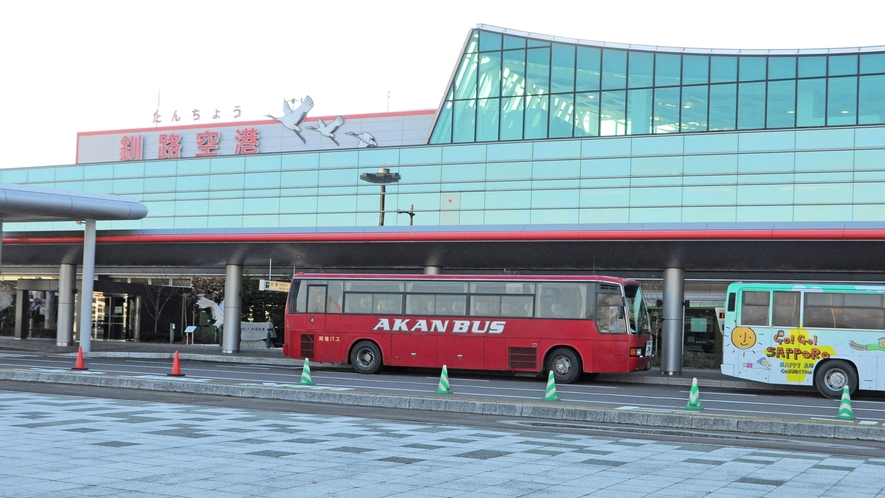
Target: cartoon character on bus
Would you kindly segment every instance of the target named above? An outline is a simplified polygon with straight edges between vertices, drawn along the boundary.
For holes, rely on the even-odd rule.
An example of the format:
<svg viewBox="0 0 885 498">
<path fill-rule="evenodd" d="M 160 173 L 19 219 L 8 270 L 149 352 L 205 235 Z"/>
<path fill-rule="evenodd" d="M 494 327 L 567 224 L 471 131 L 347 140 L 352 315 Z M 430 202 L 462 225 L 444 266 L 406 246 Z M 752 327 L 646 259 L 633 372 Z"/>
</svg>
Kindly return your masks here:
<svg viewBox="0 0 885 498">
<path fill-rule="evenodd" d="M 881 337 L 883 338 L 878 339 L 877 343 L 865 344 L 861 344 L 857 343 L 852 340 L 849 340 L 850 347 L 856 350 L 861 351 L 885 351 L 885 337 Z"/>
</svg>

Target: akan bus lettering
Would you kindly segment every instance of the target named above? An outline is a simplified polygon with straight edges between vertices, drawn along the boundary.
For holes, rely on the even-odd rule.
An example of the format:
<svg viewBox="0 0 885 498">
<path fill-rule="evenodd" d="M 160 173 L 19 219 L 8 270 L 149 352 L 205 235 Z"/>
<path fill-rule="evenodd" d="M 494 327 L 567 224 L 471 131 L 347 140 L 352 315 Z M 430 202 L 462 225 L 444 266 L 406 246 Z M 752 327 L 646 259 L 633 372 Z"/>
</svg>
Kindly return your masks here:
<svg viewBox="0 0 885 498">
<path fill-rule="evenodd" d="M 452 333 L 501 334 L 504 330 L 507 321 L 469 320 L 430 320 L 420 319 L 414 320 L 397 318 L 393 319 L 385 318 L 380 318 L 373 331 L 429 332 Z"/>
</svg>

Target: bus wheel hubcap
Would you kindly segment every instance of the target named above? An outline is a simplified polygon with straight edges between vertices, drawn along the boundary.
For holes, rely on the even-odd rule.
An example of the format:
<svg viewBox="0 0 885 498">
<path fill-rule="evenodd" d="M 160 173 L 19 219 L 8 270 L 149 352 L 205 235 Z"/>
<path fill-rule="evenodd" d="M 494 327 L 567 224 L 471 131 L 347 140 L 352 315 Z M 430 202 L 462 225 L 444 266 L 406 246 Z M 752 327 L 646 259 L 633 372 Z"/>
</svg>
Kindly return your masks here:
<svg viewBox="0 0 885 498">
<path fill-rule="evenodd" d="M 365 350 L 360 353 L 359 357 L 363 365 L 369 365 L 371 364 L 373 360 L 373 356 L 372 352 L 368 350 Z"/>
<path fill-rule="evenodd" d="M 564 375 L 568 373 L 571 368 L 570 361 L 566 358 L 559 357 L 555 360 L 554 365 L 554 370 L 556 374 L 560 375 Z"/>
<path fill-rule="evenodd" d="M 835 390 L 841 390 L 847 384 L 847 379 L 844 373 L 840 371 L 836 370 L 829 373 L 826 384 L 827 384 L 828 388 Z"/>
</svg>

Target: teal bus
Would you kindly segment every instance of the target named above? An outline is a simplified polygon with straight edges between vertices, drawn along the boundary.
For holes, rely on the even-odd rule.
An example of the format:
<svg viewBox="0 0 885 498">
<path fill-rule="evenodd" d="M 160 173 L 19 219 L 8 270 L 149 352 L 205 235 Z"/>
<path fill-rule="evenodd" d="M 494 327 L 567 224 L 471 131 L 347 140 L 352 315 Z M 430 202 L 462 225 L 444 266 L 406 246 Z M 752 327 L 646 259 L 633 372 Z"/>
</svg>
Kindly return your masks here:
<svg viewBox="0 0 885 498">
<path fill-rule="evenodd" d="M 765 383 L 815 387 L 824 397 L 839 398 L 847 385 L 850 394 L 859 390 L 885 390 L 885 286 L 783 283 L 733 283 L 728 287 L 723 328 L 723 354 L 721 371 L 724 375 Z"/>
</svg>

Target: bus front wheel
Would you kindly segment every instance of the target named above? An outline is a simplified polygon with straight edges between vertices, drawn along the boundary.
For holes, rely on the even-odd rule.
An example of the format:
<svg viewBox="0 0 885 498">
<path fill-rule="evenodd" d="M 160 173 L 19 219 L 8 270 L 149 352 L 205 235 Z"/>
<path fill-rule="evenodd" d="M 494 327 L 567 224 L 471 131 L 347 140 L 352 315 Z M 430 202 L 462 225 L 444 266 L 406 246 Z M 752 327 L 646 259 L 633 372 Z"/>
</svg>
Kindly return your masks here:
<svg viewBox="0 0 885 498">
<path fill-rule="evenodd" d="M 380 349 L 374 342 L 368 341 L 361 341 L 356 344 L 351 351 L 350 360 L 353 367 L 356 372 L 364 374 L 373 374 L 378 372 L 382 365 L 382 357 Z"/>
<path fill-rule="evenodd" d="M 580 360 L 577 355 L 573 350 L 566 348 L 557 348 L 548 357 L 546 370 L 554 372 L 554 379 L 556 383 L 568 384 L 576 381 L 581 374 L 582 370 Z"/>
<path fill-rule="evenodd" d="M 849 394 L 853 395 L 857 388 L 858 384 L 858 380 L 857 375 L 852 365 L 845 361 L 831 360 L 816 369 L 814 379 L 815 386 L 822 395 L 831 398 L 841 398 L 844 387 L 848 385 Z"/>
</svg>

